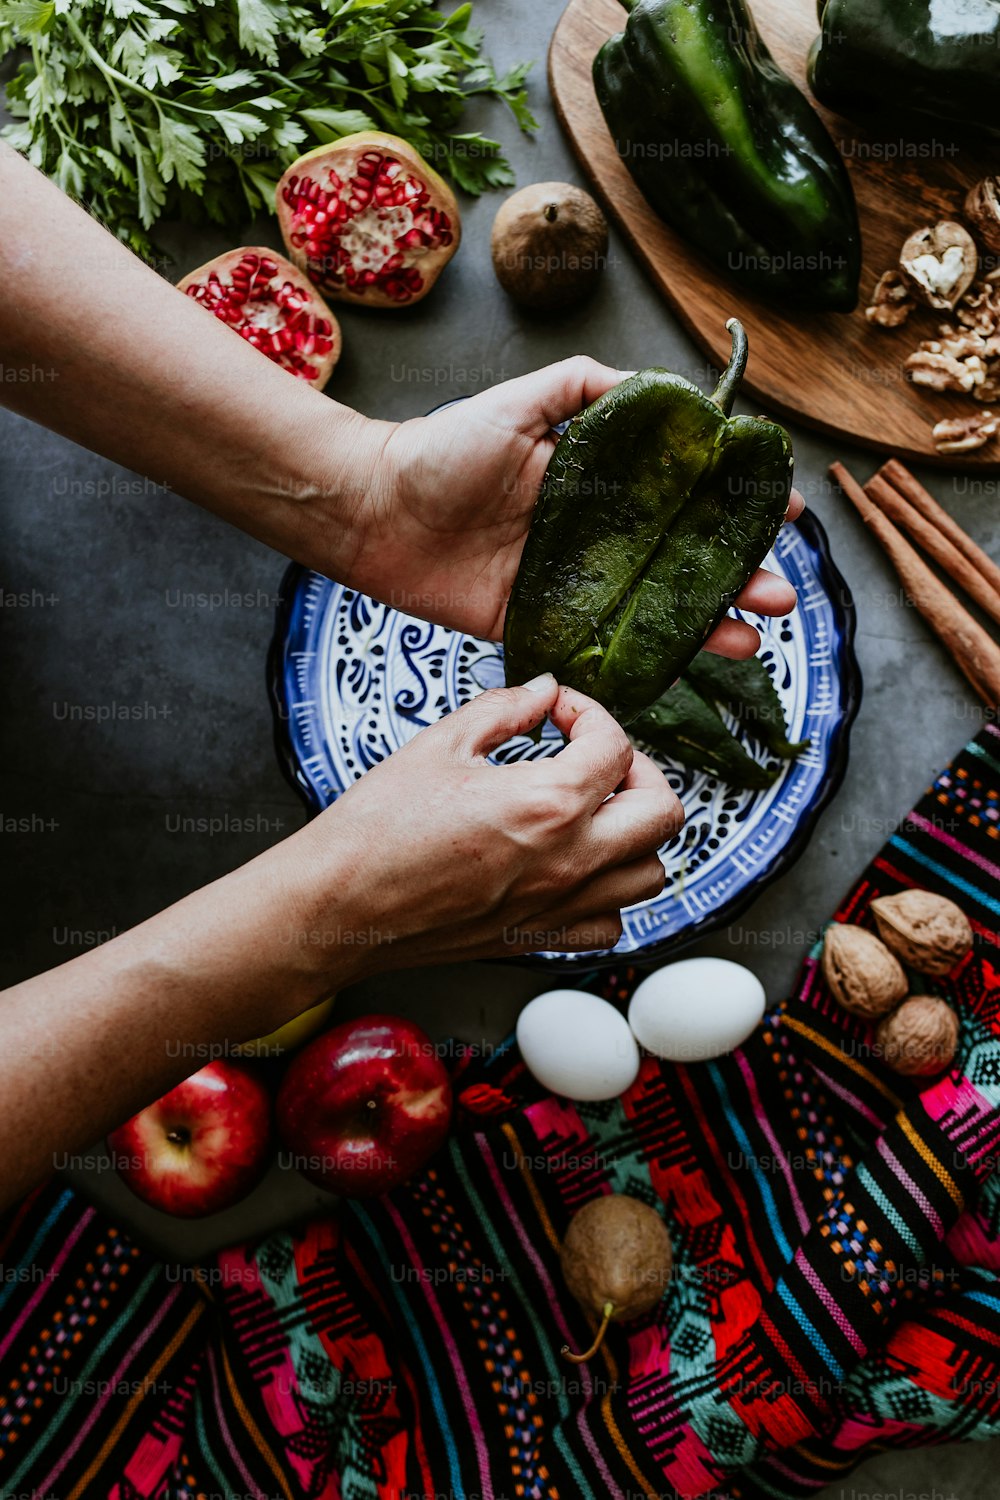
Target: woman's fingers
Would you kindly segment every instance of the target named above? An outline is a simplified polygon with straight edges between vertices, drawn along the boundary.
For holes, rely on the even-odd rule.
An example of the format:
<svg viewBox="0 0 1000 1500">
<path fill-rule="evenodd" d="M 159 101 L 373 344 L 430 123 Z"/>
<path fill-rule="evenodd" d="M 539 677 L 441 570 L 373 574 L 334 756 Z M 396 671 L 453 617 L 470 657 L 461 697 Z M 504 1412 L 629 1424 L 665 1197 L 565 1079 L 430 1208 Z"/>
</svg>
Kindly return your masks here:
<svg viewBox="0 0 1000 1500">
<path fill-rule="evenodd" d="M 522 432 L 538 440 L 545 438 L 557 424 L 578 414 L 624 378 L 626 373 L 601 364 L 588 356 L 578 355 L 508 381 L 482 395 L 489 398 L 491 419 L 508 422 Z M 474 415 L 477 396 L 469 401 L 469 412 Z"/>
<path fill-rule="evenodd" d="M 614 948 L 622 934 L 622 920 L 618 910 L 589 919 L 576 920 L 568 924 L 561 915 L 546 913 L 525 923 L 518 929 L 517 940 L 505 946 L 503 956 L 514 956 L 542 951 L 569 952 L 589 952 Z"/>
<path fill-rule="evenodd" d="M 544 766 L 556 770 L 562 784 L 576 784 L 594 812 L 587 833 L 586 856 L 592 869 L 619 866 L 649 854 L 675 834 L 683 822 L 683 808 L 663 773 L 643 754 L 635 750 L 624 732 L 604 709 L 580 692 L 563 687 L 550 716 L 555 726 L 570 738 L 568 746 Z"/>
<path fill-rule="evenodd" d="M 795 610 L 797 597 L 794 587 L 785 579 L 764 569 L 758 569 L 735 601 L 740 608 L 762 614 L 781 617 Z"/>
<path fill-rule="evenodd" d="M 787 580 L 765 569 L 758 569 L 737 597 L 736 604 L 742 610 L 772 617 L 783 617 L 793 612 L 797 603 L 796 590 Z M 748 658 L 756 654 L 760 646 L 760 633 L 747 621 L 737 620 L 727 616 L 706 641 L 706 648 L 716 653 L 738 659 Z M 792 518 L 800 513 L 804 503 L 800 494 L 794 490 L 788 514 Z"/>
<path fill-rule="evenodd" d="M 655 852 L 607 871 L 588 882 L 571 900 L 547 915 L 546 920 L 553 924 L 569 926 L 585 924 L 604 917 L 610 912 L 619 912 L 623 909 L 655 898 L 662 892 L 665 882 L 665 869 Z"/>
<path fill-rule="evenodd" d="M 596 842 L 596 865 L 608 869 L 647 857 L 676 835 L 684 821 L 683 806 L 664 775 L 641 752 L 636 752 L 635 761 L 640 761 L 640 768 L 634 780 L 598 808 L 591 822 L 591 836 Z"/>
<path fill-rule="evenodd" d="M 754 656 L 760 648 L 761 640 L 759 632 L 746 621 L 737 620 L 727 616 L 705 642 L 706 649 L 736 659 L 744 659 Z"/>
<path fill-rule="evenodd" d="M 568 744 L 558 755 L 538 766 L 543 774 L 554 771 L 562 783 L 575 786 L 590 807 L 596 808 L 623 782 L 633 762 L 634 749 L 626 733 L 605 709 L 587 696 L 571 688 L 562 687 L 549 715 L 552 722 L 567 738 Z"/>
<path fill-rule="evenodd" d="M 765 569 L 758 569 L 736 599 L 736 604 L 746 611 L 774 617 L 786 616 L 795 610 L 797 600 L 794 588 L 787 580 Z M 736 658 L 742 658 L 755 654 L 760 644 L 759 635 L 746 622 L 742 622 L 743 628 L 731 628 L 742 623 L 725 620 L 707 642 L 708 649 Z M 800 492 L 792 489 L 787 514 L 788 521 L 796 519 L 804 508 L 804 499 Z"/>
<path fill-rule="evenodd" d="M 491 689 L 482 693 L 434 726 L 437 744 L 462 753 L 470 759 L 483 758 L 514 736 L 527 733 L 543 721 L 551 710 L 559 690 L 554 676 L 547 672 L 528 684 L 516 687 Z"/>
<path fill-rule="evenodd" d="M 619 787 L 619 793 L 641 789 L 651 790 L 655 792 L 662 792 L 665 786 L 673 802 L 678 802 L 663 773 L 655 764 L 648 755 L 634 748 L 632 763 L 626 776 Z"/>
</svg>

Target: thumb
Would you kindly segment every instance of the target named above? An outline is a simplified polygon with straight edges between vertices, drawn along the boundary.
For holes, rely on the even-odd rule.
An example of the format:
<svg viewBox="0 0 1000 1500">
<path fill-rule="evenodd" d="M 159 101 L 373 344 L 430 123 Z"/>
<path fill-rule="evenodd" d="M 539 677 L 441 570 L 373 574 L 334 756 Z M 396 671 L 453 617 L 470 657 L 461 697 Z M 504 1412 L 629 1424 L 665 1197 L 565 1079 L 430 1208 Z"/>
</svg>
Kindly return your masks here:
<svg viewBox="0 0 1000 1500">
<path fill-rule="evenodd" d="M 560 688 L 552 673 L 546 673 L 521 686 L 487 690 L 444 720 L 440 728 L 448 730 L 454 747 L 470 757 L 485 756 L 516 735 L 526 734 L 542 722 L 557 700 Z"/>
<path fill-rule="evenodd" d="M 629 372 L 618 371 L 586 356 L 578 355 L 511 380 L 482 394 L 493 399 L 495 415 L 536 439 L 544 437 L 561 422 L 574 416 L 628 376 Z"/>
</svg>

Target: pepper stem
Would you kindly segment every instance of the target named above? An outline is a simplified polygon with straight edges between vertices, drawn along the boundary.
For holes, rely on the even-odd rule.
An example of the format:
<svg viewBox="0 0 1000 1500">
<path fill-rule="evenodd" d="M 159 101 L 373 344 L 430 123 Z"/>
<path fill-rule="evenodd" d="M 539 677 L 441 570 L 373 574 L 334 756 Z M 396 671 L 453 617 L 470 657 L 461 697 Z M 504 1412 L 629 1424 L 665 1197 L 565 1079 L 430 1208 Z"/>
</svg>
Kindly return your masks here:
<svg viewBox="0 0 1000 1500">
<path fill-rule="evenodd" d="M 727 321 L 726 328 L 731 333 L 732 349 L 728 364 L 721 377 L 711 399 L 727 416 L 731 413 L 732 405 L 744 375 L 748 354 L 748 343 L 745 331 L 741 323 L 734 317 Z"/>
<path fill-rule="evenodd" d="M 561 1351 L 564 1357 L 573 1363 L 580 1364 L 589 1361 L 601 1346 L 606 1332 L 614 1313 L 614 1303 L 606 1302 L 603 1308 L 603 1317 L 593 1342 L 588 1350 L 582 1353 L 574 1353 L 568 1345 L 564 1345 Z"/>
</svg>

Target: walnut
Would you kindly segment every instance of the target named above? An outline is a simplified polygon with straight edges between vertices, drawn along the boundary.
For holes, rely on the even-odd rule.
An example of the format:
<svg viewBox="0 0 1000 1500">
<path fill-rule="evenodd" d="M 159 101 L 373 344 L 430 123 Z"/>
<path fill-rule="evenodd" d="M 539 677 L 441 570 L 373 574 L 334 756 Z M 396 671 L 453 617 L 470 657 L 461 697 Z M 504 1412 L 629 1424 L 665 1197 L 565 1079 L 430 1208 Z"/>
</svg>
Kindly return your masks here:
<svg viewBox="0 0 1000 1500">
<path fill-rule="evenodd" d="M 878 280 L 865 316 L 879 327 L 896 327 L 906 321 L 913 308 L 912 296 L 932 307 L 951 312 L 951 319 L 938 325 L 938 337 L 923 340 L 903 361 L 904 373 L 914 385 L 941 393 L 952 392 L 967 396 L 979 406 L 1000 405 L 1000 267 L 977 277 L 978 253 L 969 232 L 953 221 L 943 221 L 909 235 L 900 254 L 900 271 L 886 271 Z M 969 417 L 944 419 L 933 425 L 932 436 L 936 450 L 943 454 L 961 454 L 982 449 L 998 434 L 998 422 L 990 411 L 981 409 Z M 977 225 L 976 212 L 998 211 L 996 249 L 1000 252 L 1000 175 L 980 182 L 967 196 L 966 210 Z M 987 233 L 983 232 L 984 243 L 991 244 Z"/>
<path fill-rule="evenodd" d="M 941 453 L 959 453 L 977 450 L 985 446 L 988 441 L 996 435 L 998 427 L 998 419 L 989 411 L 983 411 L 967 418 L 941 420 L 933 427 L 932 436 L 937 451 Z"/>
<path fill-rule="evenodd" d="M 900 270 L 917 299 L 934 308 L 952 310 L 972 283 L 978 264 L 978 255 L 974 241 L 962 226 L 952 221 L 943 221 L 913 233 L 905 242 L 900 255 Z"/>
<path fill-rule="evenodd" d="M 911 1077 L 925 1077 L 940 1073 L 952 1062 L 957 1046 L 959 1029 L 958 1016 L 944 1000 L 930 995 L 919 995 L 908 998 L 894 1011 L 880 1022 L 876 1035 L 876 1044 L 886 1064 L 900 1074 Z"/>
<path fill-rule="evenodd" d="M 898 271 L 893 269 L 882 274 L 873 290 L 871 304 L 866 309 L 865 315 L 868 321 L 883 327 L 898 327 L 906 321 L 915 306 L 906 283 Z"/>
<path fill-rule="evenodd" d="M 979 333 L 985 337 L 995 334 L 1000 328 L 1000 285 L 997 280 L 997 272 L 991 272 L 977 281 L 966 291 L 956 310 L 957 321 L 965 328 Z"/>
<path fill-rule="evenodd" d="M 973 354 L 964 359 L 958 358 L 946 351 L 939 341 L 924 341 L 918 350 L 905 359 L 904 367 L 912 383 L 939 391 L 973 392 L 987 380 L 986 368 L 978 355 Z"/>
<path fill-rule="evenodd" d="M 846 1010 L 868 1019 L 874 1019 L 886 1013 L 906 995 L 909 985 L 900 963 L 875 934 L 861 927 L 835 923 L 828 928 L 825 936 L 822 959 L 822 972 L 834 997 Z"/>
<path fill-rule="evenodd" d="M 954 359 L 963 360 L 971 356 L 985 357 L 989 350 L 989 342 L 980 332 L 965 329 L 961 330 L 950 329 L 946 332 L 947 325 L 941 325 L 939 329 L 940 338 L 936 340 L 921 342 L 920 348 L 942 353 Z"/>
<path fill-rule="evenodd" d="M 1000 251 L 1000 179 L 991 176 L 983 179 L 970 188 L 964 203 L 964 215 L 976 232 L 981 245 L 989 251 Z"/>
<path fill-rule="evenodd" d="M 921 351 L 948 356 L 962 364 L 962 375 L 955 374 L 956 385 L 936 384 L 937 389 L 962 389 L 978 402 L 992 403 L 1000 400 L 1000 286 L 993 273 L 976 282 L 966 293 L 956 311 L 958 326 L 948 322 L 939 325 L 939 339 L 921 344 Z M 914 375 L 917 384 L 927 384 L 932 382 Z"/>
<path fill-rule="evenodd" d="M 870 904 L 880 936 L 888 948 L 910 967 L 924 974 L 941 977 L 948 974 L 971 949 L 973 938 L 971 926 L 965 914 L 953 901 L 922 889 L 909 889 L 894 895 L 877 898 Z"/>
</svg>

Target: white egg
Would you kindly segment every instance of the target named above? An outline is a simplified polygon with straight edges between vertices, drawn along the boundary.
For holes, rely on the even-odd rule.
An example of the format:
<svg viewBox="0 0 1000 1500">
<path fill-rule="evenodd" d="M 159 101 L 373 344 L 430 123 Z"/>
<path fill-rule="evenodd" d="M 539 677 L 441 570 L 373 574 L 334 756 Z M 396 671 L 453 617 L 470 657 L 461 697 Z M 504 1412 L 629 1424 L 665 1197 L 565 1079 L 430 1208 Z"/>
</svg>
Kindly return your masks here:
<svg viewBox="0 0 1000 1500">
<path fill-rule="evenodd" d="M 687 1063 L 714 1058 L 736 1049 L 748 1037 L 763 1017 L 766 1001 L 764 988 L 754 973 L 737 963 L 715 957 L 701 957 L 678 961 L 649 975 L 635 990 L 628 1011 L 628 1024 L 642 1048 L 664 1059 Z"/>
<path fill-rule="evenodd" d="M 612 1099 L 625 1091 L 634 1081 L 640 1065 L 640 1050 L 624 1016 L 605 1000 L 580 990 L 553 990 L 536 997 L 521 1011 L 516 1028 L 517 1041 L 527 1068 L 545 1088 L 579 1102 Z"/>
</svg>

